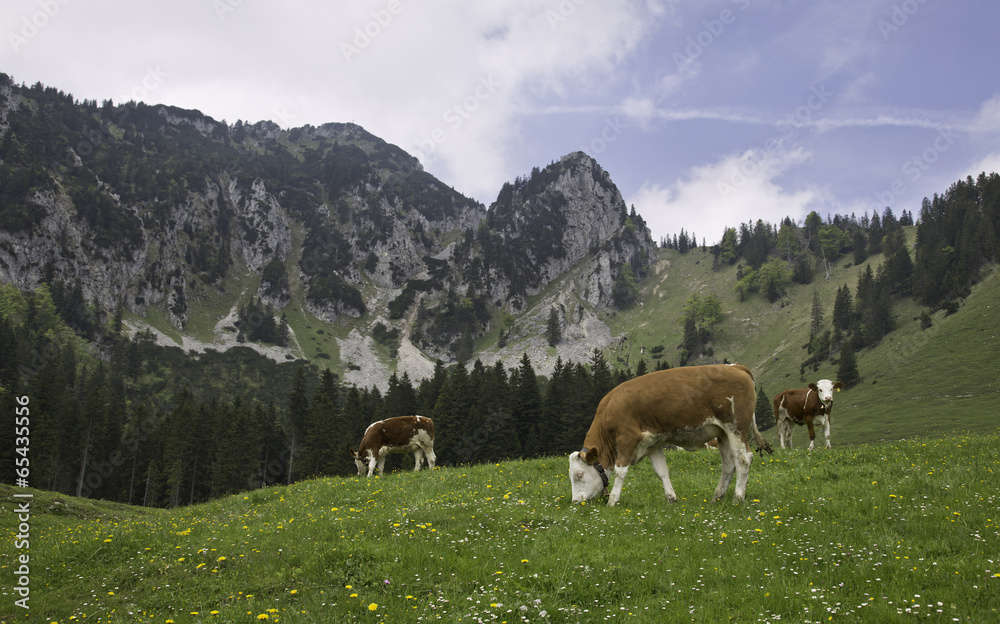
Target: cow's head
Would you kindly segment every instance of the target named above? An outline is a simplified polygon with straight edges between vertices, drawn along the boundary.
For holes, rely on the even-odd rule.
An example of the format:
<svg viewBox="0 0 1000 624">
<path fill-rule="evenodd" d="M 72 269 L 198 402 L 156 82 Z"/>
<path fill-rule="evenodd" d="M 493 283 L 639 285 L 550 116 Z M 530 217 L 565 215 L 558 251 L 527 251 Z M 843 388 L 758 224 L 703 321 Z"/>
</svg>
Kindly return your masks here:
<svg viewBox="0 0 1000 624">
<path fill-rule="evenodd" d="M 820 400 L 828 411 L 832 407 L 833 395 L 834 391 L 839 391 L 843 386 L 842 382 L 834 382 L 824 379 L 816 383 L 809 384 L 809 387 L 816 392 Z"/>
<path fill-rule="evenodd" d="M 366 466 L 364 462 L 361 457 L 360 453 L 349 447 L 349 452 L 355 463 L 358 471 L 358 476 L 364 476 L 366 473 Z"/>
<path fill-rule="evenodd" d="M 569 455 L 569 474 L 572 491 L 572 502 L 578 502 L 593 499 L 607 492 L 608 479 L 605 471 L 597 460 L 596 450 L 584 449 Z"/>
</svg>

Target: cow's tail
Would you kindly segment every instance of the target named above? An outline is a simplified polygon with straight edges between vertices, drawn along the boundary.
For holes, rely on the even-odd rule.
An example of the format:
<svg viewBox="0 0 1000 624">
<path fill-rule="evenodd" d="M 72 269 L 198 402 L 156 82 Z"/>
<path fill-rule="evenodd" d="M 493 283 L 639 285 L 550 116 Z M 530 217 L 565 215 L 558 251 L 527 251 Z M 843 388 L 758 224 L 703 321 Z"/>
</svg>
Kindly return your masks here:
<svg viewBox="0 0 1000 624">
<path fill-rule="evenodd" d="M 755 415 L 751 420 L 751 432 L 754 444 L 757 446 L 756 452 L 760 454 L 762 458 L 765 451 L 769 454 L 773 454 L 773 450 L 771 446 L 762 435 L 757 427 Z"/>
</svg>

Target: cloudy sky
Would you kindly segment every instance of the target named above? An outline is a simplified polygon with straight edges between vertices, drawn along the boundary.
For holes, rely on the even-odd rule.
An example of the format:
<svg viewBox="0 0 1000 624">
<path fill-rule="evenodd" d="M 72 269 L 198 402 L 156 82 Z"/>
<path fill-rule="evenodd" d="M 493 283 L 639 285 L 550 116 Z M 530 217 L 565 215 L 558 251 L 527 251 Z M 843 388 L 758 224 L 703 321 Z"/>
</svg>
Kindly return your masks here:
<svg viewBox="0 0 1000 624">
<path fill-rule="evenodd" d="M 752 220 L 802 219 L 810 211 L 860 215 L 886 206 L 918 212 L 921 200 L 969 174 L 1000 169 L 1000 44 L 995 43 L 1000 3 L 982 0 L 499 0 L 493 2 L 386 0 L 298 1 L 252 0 L 5 0 L 0 7 L 0 70 L 22 83 L 42 82 L 84 99 L 165 103 L 193 109 L 227 122 L 271 120 L 285 127 L 351 121 L 418 156 L 426 169 L 461 192 L 489 205 L 504 182 L 579 149 L 590 153 L 609 172 L 626 200 L 646 218 L 656 239 L 685 230 L 712 244 L 726 227 Z"/>
</svg>

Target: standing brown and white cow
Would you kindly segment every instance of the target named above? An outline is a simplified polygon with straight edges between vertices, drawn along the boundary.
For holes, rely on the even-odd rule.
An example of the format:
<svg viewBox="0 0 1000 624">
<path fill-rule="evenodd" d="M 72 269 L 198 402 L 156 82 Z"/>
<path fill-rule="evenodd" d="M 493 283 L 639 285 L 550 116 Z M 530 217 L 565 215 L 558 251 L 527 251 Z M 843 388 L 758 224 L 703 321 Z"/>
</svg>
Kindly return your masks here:
<svg viewBox="0 0 1000 624">
<path fill-rule="evenodd" d="M 436 458 L 433 450 L 434 424 L 430 418 L 416 415 L 391 418 L 373 423 L 367 428 L 357 451 L 349 449 L 358 469 L 358 476 L 363 476 L 367 466 L 367 476 L 371 476 L 377 465 L 379 476 L 382 476 L 386 455 L 393 453 L 404 453 L 413 452 L 415 461 L 415 471 L 420 470 L 424 456 L 430 469 L 434 469 Z"/>
<path fill-rule="evenodd" d="M 625 476 L 630 466 L 649 456 L 654 472 L 661 479 L 668 502 L 676 501 L 663 451 L 664 445 L 671 444 L 692 450 L 712 439 L 717 439 L 722 462 L 722 475 L 713 496 L 716 501 L 724 496 L 734 473 L 737 477 L 733 500 L 743 502 L 753 455 L 749 445 L 751 435 L 758 451 L 772 451 L 757 429 L 754 416 L 756 398 L 752 373 L 742 364 L 674 368 L 650 373 L 620 384 L 601 400 L 582 449 L 569 455 L 569 474 L 574 502 L 592 499 L 606 491 L 608 480 L 604 467 L 613 468 L 616 479 L 607 504 L 612 507 L 619 501 Z"/>
<path fill-rule="evenodd" d="M 792 425 L 807 425 L 810 442 L 808 450 L 813 450 L 815 435 L 814 424 L 824 426 L 824 434 L 827 449 L 831 447 L 830 436 L 830 424 L 834 391 L 838 391 L 843 387 L 842 383 L 824 379 L 814 383 L 809 384 L 808 388 L 786 390 L 775 397 L 773 402 L 777 425 L 780 445 L 784 450 L 787 436 L 788 449 L 792 449 Z"/>
</svg>

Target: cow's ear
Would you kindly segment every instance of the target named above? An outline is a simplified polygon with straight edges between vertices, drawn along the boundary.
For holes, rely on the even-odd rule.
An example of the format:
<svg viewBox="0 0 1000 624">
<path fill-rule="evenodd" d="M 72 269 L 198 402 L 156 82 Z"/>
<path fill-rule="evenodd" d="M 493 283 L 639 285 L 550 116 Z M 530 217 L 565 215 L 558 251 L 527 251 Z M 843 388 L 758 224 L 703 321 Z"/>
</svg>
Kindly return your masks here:
<svg viewBox="0 0 1000 624">
<path fill-rule="evenodd" d="M 816 392 L 818 392 L 818 388 L 816 384 L 815 383 L 811 383 L 807 386 L 811 389 Z"/>
<path fill-rule="evenodd" d="M 843 387 L 844 385 L 843 383 L 838 381 L 838 382 L 835 383 L 834 388 L 835 390 L 839 392 Z"/>
<path fill-rule="evenodd" d="M 349 448 L 349 450 L 351 457 L 356 458 L 357 456 L 357 450 L 356 452 L 353 448 Z"/>
<path fill-rule="evenodd" d="M 598 461 L 598 448 L 593 448 L 581 451 L 580 458 L 586 463 L 592 465 Z"/>
</svg>

